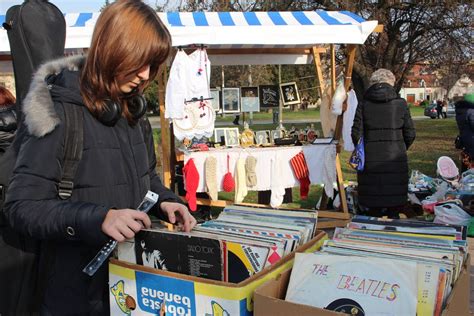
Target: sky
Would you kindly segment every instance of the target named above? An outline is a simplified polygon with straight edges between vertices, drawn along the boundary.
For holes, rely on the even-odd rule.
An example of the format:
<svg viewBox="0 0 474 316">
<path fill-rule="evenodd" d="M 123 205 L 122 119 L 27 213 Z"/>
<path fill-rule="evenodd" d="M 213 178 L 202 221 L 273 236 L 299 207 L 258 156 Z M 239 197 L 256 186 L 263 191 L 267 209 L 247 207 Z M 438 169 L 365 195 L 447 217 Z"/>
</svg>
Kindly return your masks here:
<svg viewBox="0 0 474 316">
<path fill-rule="evenodd" d="M 95 12 L 99 11 L 101 7 L 105 4 L 105 0 L 50 0 L 50 2 L 57 6 L 63 13 L 74 12 Z M 5 15 L 6 12 L 11 6 L 23 3 L 23 0 L 0 0 L 0 15 Z M 156 3 L 160 3 L 165 1 L 155 0 L 143 0 L 154 8 Z"/>
</svg>

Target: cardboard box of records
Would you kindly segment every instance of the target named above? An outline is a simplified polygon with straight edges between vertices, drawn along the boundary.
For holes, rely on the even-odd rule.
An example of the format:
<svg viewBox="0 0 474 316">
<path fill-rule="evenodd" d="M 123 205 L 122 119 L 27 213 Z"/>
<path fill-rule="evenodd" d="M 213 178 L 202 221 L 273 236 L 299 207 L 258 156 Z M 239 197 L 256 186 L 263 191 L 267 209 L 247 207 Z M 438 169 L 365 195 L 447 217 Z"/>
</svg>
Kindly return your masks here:
<svg viewBox="0 0 474 316">
<path fill-rule="evenodd" d="M 158 223 L 151 229 L 141 231 L 133 240 L 119 244 L 116 259 L 111 259 L 109 266 L 110 303 L 112 315 L 126 314 L 141 315 L 253 315 L 253 294 L 256 288 L 268 280 L 275 278 L 293 265 L 296 252 L 316 252 L 328 238 L 325 232 L 316 231 L 317 219 L 317 212 L 266 209 L 243 206 L 227 206 L 217 219 L 198 226 L 190 234 L 167 229 Z"/>
<path fill-rule="evenodd" d="M 389 220 L 360 216 L 355 216 L 346 228 L 337 228 L 332 240 L 326 240 L 321 250 L 315 253 L 296 254 L 293 266 L 274 279 L 268 281 L 256 289 L 254 297 L 255 316 L 270 315 L 274 316 L 283 315 L 394 315 L 443 316 L 469 315 L 470 299 L 470 257 L 467 251 L 466 234 L 466 227 L 408 220 Z"/>
</svg>

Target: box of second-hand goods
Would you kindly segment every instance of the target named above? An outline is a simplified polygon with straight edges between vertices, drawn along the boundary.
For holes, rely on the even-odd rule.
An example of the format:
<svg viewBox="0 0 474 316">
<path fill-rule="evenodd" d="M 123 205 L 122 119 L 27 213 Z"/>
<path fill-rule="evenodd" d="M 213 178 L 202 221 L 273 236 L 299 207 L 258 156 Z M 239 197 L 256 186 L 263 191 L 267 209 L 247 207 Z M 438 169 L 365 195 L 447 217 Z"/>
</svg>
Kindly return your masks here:
<svg viewBox="0 0 474 316">
<path fill-rule="evenodd" d="M 288 301 L 284 300 L 286 295 L 292 270 L 293 269 L 289 268 L 273 278 L 268 280 L 256 289 L 254 294 L 255 310 L 255 316 L 284 316 L 291 315 L 324 316 L 330 316 L 345 315 L 345 314 L 334 311 Z M 470 257 L 464 263 L 460 274 L 447 300 L 441 315 L 446 316 L 469 315 L 470 299 L 470 277 L 469 273 L 470 265 Z M 352 313 L 356 315 L 357 310 Z"/>
<path fill-rule="evenodd" d="M 162 315 L 197 315 L 201 316 L 234 315 L 253 315 L 253 294 L 255 289 L 267 280 L 277 277 L 280 273 L 292 266 L 295 252 L 309 252 L 318 250 L 327 238 L 326 233 L 319 231 L 315 237 L 305 244 L 273 265 L 255 274 L 249 278 L 239 283 L 232 283 L 217 281 L 160 270 L 111 259 L 109 266 L 109 291 L 111 315 L 158 315 L 161 310 Z"/>
</svg>

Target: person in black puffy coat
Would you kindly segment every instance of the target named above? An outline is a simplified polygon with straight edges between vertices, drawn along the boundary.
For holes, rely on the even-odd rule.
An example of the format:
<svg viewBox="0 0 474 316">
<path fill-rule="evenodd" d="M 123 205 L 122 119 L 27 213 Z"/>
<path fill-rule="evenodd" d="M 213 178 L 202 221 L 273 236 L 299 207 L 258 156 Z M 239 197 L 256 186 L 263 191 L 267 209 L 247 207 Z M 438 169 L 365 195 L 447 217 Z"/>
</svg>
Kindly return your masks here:
<svg viewBox="0 0 474 316">
<path fill-rule="evenodd" d="M 461 155 L 461 171 L 463 172 L 468 169 L 474 168 L 474 85 L 464 96 L 463 100 L 456 102 L 455 106 L 456 120 L 459 132 L 459 139 L 457 147 L 462 150 Z"/>
<path fill-rule="evenodd" d="M 406 101 L 398 96 L 394 89 L 395 77 L 389 70 L 379 69 L 372 74 L 369 87 L 357 108 L 352 129 L 352 138 L 355 145 L 362 136 L 365 146 L 365 166 L 363 171 L 357 173 L 359 203 L 362 209 L 368 211 L 367 215 L 397 217 L 399 212 L 407 204 L 408 176 L 407 150 L 415 139 L 415 130 Z"/>
<path fill-rule="evenodd" d="M 155 170 L 156 160 L 151 128 L 148 121 L 143 122 L 144 109 L 134 102 L 157 73 L 161 64 L 165 62 L 170 50 L 171 36 L 152 8 L 138 0 L 117 0 L 103 9 L 96 23 L 88 56 L 72 56 L 45 64 L 36 73 L 23 105 L 24 119 L 21 145 L 6 197 L 5 214 L 11 226 L 19 232 L 40 240 L 42 245 L 39 264 L 39 274 L 45 281 L 42 297 L 41 315 L 110 315 L 109 298 L 108 265 L 104 264 L 92 277 L 81 271 L 110 238 L 120 242 L 132 237 L 143 228 L 152 226 L 148 215 L 135 209 L 149 190 L 159 193 L 159 200 L 150 212 L 171 222 L 181 224 L 185 231 L 190 231 L 196 223 L 187 208 L 173 192 L 163 186 Z M 74 180 L 72 195 L 67 201 L 58 199 L 58 183 L 61 178 L 64 149 L 64 111 L 65 107 L 80 107 L 83 118 L 83 151 Z"/>
<path fill-rule="evenodd" d="M 3 154 L 10 145 L 15 135 L 17 127 L 17 118 L 14 106 L 15 104 L 15 98 L 11 92 L 7 88 L 0 86 L 0 155 Z"/>
</svg>

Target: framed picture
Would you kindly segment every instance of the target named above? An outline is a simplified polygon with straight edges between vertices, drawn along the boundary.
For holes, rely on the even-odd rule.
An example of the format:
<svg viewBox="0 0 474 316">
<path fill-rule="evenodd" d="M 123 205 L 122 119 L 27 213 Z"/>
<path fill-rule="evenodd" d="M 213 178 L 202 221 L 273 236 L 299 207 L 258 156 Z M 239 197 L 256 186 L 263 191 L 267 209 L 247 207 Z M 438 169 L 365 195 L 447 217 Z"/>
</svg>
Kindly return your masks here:
<svg viewBox="0 0 474 316">
<path fill-rule="evenodd" d="M 248 129 L 244 129 L 240 135 L 240 144 L 242 147 L 246 147 L 253 146 L 255 143 L 255 139 L 254 141 L 255 136 L 254 132 L 252 130 Z"/>
<path fill-rule="evenodd" d="M 217 143 L 221 143 L 223 146 L 225 143 L 225 132 L 226 128 L 215 128 L 214 131 L 214 142 Z"/>
<path fill-rule="evenodd" d="M 280 88 L 282 96 L 283 104 L 285 105 L 298 104 L 301 102 L 300 99 L 297 87 L 296 82 L 292 82 L 288 83 L 280 84 Z"/>
<path fill-rule="evenodd" d="M 263 145 L 271 143 L 269 141 L 269 139 L 270 131 L 266 130 L 268 131 L 256 131 L 255 136 L 257 146 L 258 145 Z"/>
<path fill-rule="evenodd" d="M 241 112 L 259 112 L 260 110 L 259 100 L 258 96 L 259 92 L 258 87 L 241 87 Z"/>
<path fill-rule="evenodd" d="M 226 128 L 225 131 L 225 145 L 231 147 L 239 146 L 239 132 L 238 128 Z"/>
<path fill-rule="evenodd" d="M 240 113 L 240 89 L 238 88 L 223 88 L 222 94 L 223 104 L 223 113 Z"/>
<path fill-rule="evenodd" d="M 279 105 L 279 89 L 277 85 L 260 85 L 259 88 L 259 99 L 260 107 L 278 107 Z"/>
<path fill-rule="evenodd" d="M 216 112 L 219 112 L 221 108 L 221 93 L 220 89 L 213 88 L 211 89 L 210 90 L 210 96 L 212 99 L 210 100 L 213 108 Z"/>
<path fill-rule="evenodd" d="M 270 134 L 270 139 L 271 143 L 274 143 L 275 139 L 277 139 L 281 138 L 280 133 L 282 131 L 278 130 L 272 130 Z"/>
</svg>

